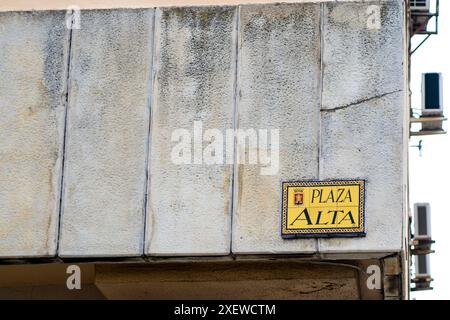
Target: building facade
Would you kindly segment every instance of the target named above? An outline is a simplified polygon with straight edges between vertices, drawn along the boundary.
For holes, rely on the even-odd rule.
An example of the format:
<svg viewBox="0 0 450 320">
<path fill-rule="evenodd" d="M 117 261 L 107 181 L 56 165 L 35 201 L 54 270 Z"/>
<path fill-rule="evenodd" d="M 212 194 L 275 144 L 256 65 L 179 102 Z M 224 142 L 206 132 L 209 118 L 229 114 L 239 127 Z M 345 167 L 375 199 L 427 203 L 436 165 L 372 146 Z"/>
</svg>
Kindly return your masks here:
<svg viewBox="0 0 450 320">
<path fill-rule="evenodd" d="M 409 248 L 407 161 L 409 130 L 409 61 L 408 2 L 401 0 L 346 1 L 316 1 L 277 4 L 267 1 L 204 3 L 143 4 L 117 5 L 113 8 L 58 7 L 24 8 L 5 5 L 0 14 L 0 110 L 0 264 L 0 297 L 184 298 L 389 299 L 409 298 Z M 293 237 L 284 237 L 283 226 L 289 225 L 290 195 L 284 202 L 283 183 L 363 181 L 364 187 L 358 199 L 360 234 L 348 233 L 337 225 L 357 218 L 343 215 L 315 217 L 297 214 L 296 221 L 306 223 L 311 230 L 321 223 L 333 228 L 331 234 L 319 229 L 305 236 L 294 230 Z M 80 266 L 84 290 L 66 289 L 67 266 Z M 327 195 L 319 196 L 324 209 L 339 208 L 337 185 L 331 185 Z M 301 206 L 308 195 L 300 188 L 293 205 Z"/>
</svg>

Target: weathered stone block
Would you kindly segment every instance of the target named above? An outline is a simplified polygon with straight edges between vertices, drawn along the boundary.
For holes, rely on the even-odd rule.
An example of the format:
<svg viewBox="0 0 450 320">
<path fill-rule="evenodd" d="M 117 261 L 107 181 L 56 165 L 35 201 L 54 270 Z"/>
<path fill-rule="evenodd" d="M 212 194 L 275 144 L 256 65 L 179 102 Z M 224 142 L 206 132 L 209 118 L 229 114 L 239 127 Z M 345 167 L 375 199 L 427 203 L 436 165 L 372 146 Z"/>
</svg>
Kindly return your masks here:
<svg viewBox="0 0 450 320">
<path fill-rule="evenodd" d="M 68 32 L 65 28 L 65 12 L 16 12 L 0 13 L 0 196 L 0 257 L 35 257 L 52 256 L 56 254 L 56 244 L 58 220 L 63 137 L 64 133 L 64 112 L 68 43 Z"/>
<path fill-rule="evenodd" d="M 404 58 L 403 37 L 404 24 L 402 0 L 392 0 L 390 1 L 369 1 L 361 3 L 323 3 L 324 15 L 323 20 L 323 86 L 322 109 L 331 109 L 361 102 L 372 97 L 402 90 L 404 85 L 403 56 Z"/>
<path fill-rule="evenodd" d="M 173 141 L 172 136 L 178 128 L 186 131 L 190 151 L 195 139 L 199 138 L 201 147 L 200 154 L 211 142 L 201 142 L 204 133 L 209 129 L 215 129 L 224 135 L 226 129 L 233 129 L 233 107 L 235 68 L 235 44 L 236 8 L 226 7 L 209 7 L 207 8 L 182 8 L 162 9 L 157 11 L 156 34 L 157 61 L 152 110 L 151 148 L 146 245 L 146 253 L 152 255 L 221 255 L 230 253 L 230 220 L 232 164 L 226 164 L 226 154 L 218 164 L 209 164 L 196 153 L 194 144 L 192 153 L 184 164 L 177 164 L 171 156 L 174 148 L 179 142 Z M 204 131 L 194 135 L 194 121 L 200 121 Z"/>
<path fill-rule="evenodd" d="M 403 59 L 404 55 L 403 40 L 403 18 L 402 1 L 379 2 L 373 1 L 366 3 L 329 3 L 324 6 L 323 82 L 323 108 L 321 120 L 321 137 L 320 179 L 357 178 L 366 179 L 366 237 L 343 239 L 319 239 L 319 249 L 321 253 L 354 252 L 395 252 L 401 250 L 403 224 L 405 183 L 403 170 L 406 170 L 404 144 L 405 112 Z M 378 6 L 380 23 L 375 29 L 371 19 L 367 25 L 368 16 L 370 6 Z"/>
<path fill-rule="evenodd" d="M 311 253 L 315 251 L 316 239 L 303 239 L 283 240 L 280 235 L 281 181 L 299 179 L 318 179 L 318 141 L 320 98 L 320 4 L 294 4 L 292 5 L 260 6 L 242 6 L 240 18 L 240 34 L 238 110 L 239 115 L 238 122 L 240 129 L 279 129 L 279 170 L 270 175 L 262 175 L 261 165 L 240 164 L 236 178 L 236 206 L 233 218 L 233 233 L 232 252 L 237 253 Z"/>
<path fill-rule="evenodd" d="M 81 11 L 81 29 L 73 31 L 69 103 L 67 121 L 67 130 L 60 246 L 60 256 L 135 256 L 143 254 L 144 200 L 146 181 L 146 160 L 149 124 L 149 101 L 151 93 L 149 86 L 151 74 L 153 9 L 139 10 L 105 10 Z"/>
</svg>

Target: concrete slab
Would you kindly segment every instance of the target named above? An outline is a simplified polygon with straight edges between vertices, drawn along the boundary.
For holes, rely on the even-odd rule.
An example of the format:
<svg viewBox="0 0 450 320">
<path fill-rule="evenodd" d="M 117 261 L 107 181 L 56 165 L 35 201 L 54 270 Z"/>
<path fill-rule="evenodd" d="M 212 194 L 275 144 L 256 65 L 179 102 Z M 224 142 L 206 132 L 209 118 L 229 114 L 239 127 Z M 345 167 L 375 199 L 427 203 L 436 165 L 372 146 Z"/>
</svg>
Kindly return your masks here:
<svg viewBox="0 0 450 320">
<path fill-rule="evenodd" d="M 281 181 L 299 179 L 318 179 L 318 141 L 320 97 L 320 4 L 294 4 L 271 6 L 242 6 L 240 16 L 239 89 L 238 110 L 239 116 L 238 123 L 240 129 L 279 129 L 279 170 L 270 175 L 262 175 L 261 169 L 264 165 L 239 164 L 236 178 L 236 205 L 233 220 L 233 234 L 232 251 L 239 254 L 262 253 L 310 253 L 316 251 L 316 239 L 299 239 L 283 240 L 280 235 Z M 260 137 L 265 141 L 268 137 Z"/>
<path fill-rule="evenodd" d="M 56 239 L 59 213 L 60 180 L 64 126 L 64 112 L 68 43 L 68 32 L 65 28 L 65 12 L 44 12 L 0 13 L 0 109 L 2 114 L 0 120 L 0 257 L 47 257 L 56 255 Z"/>
<path fill-rule="evenodd" d="M 112 9 L 117 8 L 142 8 L 192 6 L 223 5 L 258 4 L 267 4 L 280 3 L 280 0 L 94 0 L 77 0 L 76 5 L 83 9 L 104 9 L 108 8 Z M 0 11 L 39 10 L 64 10 L 75 3 L 73 0 L 48 0 L 44 1 L 40 0 L 3 0 L 0 4 Z M 282 3 L 313 2 L 320 2 L 331 1 L 329 0 L 283 0 Z M 336 1 L 359 1 L 363 2 L 368 0 L 333 0 Z M 379 0 L 382 1 L 393 1 L 391 0 Z"/>
<path fill-rule="evenodd" d="M 320 239 L 320 253 L 341 252 L 396 252 L 401 250 L 402 243 L 403 191 L 404 186 L 402 170 L 404 165 L 402 156 L 403 148 L 402 144 L 403 134 L 402 126 L 397 123 L 402 121 L 402 116 L 398 109 L 402 107 L 404 94 L 399 92 L 345 109 L 323 112 L 322 117 L 322 151 L 320 161 L 320 179 L 352 178 L 356 177 L 366 179 L 366 236 L 362 238 L 334 239 Z"/>
<path fill-rule="evenodd" d="M 404 190 L 405 183 L 403 170 L 406 170 L 404 155 L 404 115 L 405 109 L 403 72 L 403 16 L 402 1 L 394 1 L 383 3 L 373 1 L 363 4 L 327 3 L 324 8 L 323 85 L 323 108 L 321 120 L 321 136 L 320 179 L 359 178 L 366 179 L 366 237 L 345 239 L 321 239 L 319 249 L 321 253 L 351 252 L 396 252 L 401 250 L 402 243 Z M 370 6 L 378 7 L 380 15 L 379 28 L 368 27 L 367 16 Z"/>
<path fill-rule="evenodd" d="M 389 1 L 369 1 L 362 3 L 323 3 L 324 14 L 323 21 L 323 86 L 322 109 L 331 109 L 354 103 L 360 102 L 372 97 L 403 89 L 404 84 L 403 59 L 404 54 L 403 41 L 403 32 L 404 28 L 402 0 L 393 0 Z"/>
<path fill-rule="evenodd" d="M 206 263 L 198 261 L 189 263 L 133 264 L 106 264 L 96 265 L 96 285 L 108 299 L 247 299 L 291 299 L 295 300 L 338 299 L 360 299 L 359 286 L 358 282 L 359 274 L 357 267 L 349 264 L 339 264 L 285 260 L 283 261 L 222 262 Z"/>
<path fill-rule="evenodd" d="M 156 74 L 152 107 L 151 150 L 146 243 L 146 255 L 224 255 L 230 253 L 230 221 L 232 164 L 225 164 L 225 153 L 218 163 L 209 164 L 202 157 L 202 150 L 208 146 L 210 142 L 201 142 L 202 135 L 209 129 L 216 129 L 223 137 L 226 129 L 233 129 L 233 107 L 235 68 L 235 28 L 236 8 L 226 7 L 211 7 L 207 8 L 178 8 L 157 10 L 156 45 L 157 50 Z M 172 153 L 181 141 L 176 130 L 185 130 L 188 153 L 192 153 L 184 164 L 173 160 Z M 196 155 L 191 142 L 199 137 L 200 157 Z M 194 137 L 194 123 L 202 126 L 203 131 Z"/>
<path fill-rule="evenodd" d="M 144 210 L 144 198 L 146 182 L 146 160 L 149 124 L 149 105 L 152 52 L 153 9 L 141 10 L 105 10 L 83 11 L 81 15 L 81 29 L 73 31 L 69 105 L 68 110 L 63 205 L 59 254 L 64 257 L 138 256 L 143 254 Z"/>
</svg>

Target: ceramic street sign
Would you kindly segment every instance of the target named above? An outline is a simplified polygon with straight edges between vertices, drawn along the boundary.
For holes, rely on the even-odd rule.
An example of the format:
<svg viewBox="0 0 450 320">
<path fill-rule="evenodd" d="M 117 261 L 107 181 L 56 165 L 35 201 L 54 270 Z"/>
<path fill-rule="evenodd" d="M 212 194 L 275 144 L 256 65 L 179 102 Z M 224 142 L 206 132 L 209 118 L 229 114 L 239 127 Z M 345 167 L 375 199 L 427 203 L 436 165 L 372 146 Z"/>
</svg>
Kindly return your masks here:
<svg viewBox="0 0 450 320">
<path fill-rule="evenodd" d="M 365 235 L 365 180 L 334 180 L 332 181 L 287 181 L 282 183 L 282 213 L 281 234 L 283 238 L 302 237 L 352 237 Z"/>
</svg>

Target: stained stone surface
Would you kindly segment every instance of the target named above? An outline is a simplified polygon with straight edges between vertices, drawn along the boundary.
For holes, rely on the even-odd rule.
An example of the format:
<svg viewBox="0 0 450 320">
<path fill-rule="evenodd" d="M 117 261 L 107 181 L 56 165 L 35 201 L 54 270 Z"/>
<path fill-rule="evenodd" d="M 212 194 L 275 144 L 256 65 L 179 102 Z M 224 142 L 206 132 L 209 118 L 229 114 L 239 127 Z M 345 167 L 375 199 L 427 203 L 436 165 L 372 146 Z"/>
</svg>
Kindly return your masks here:
<svg viewBox="0 0 450 320">
<path fill-rule="evenodd" d="M 47 257 L 56 255 L 56 247 L 59 204 L 63 138 L 64 132 L 64 111 L 66 80 L 66 68 L 68 60 L 68 32 L 65 28 L 65 14 L 61 12 L 41 11 L 43 12 L 16 12 L 0 13 L 0 196 L 0 257 Z"/>
</svg>

